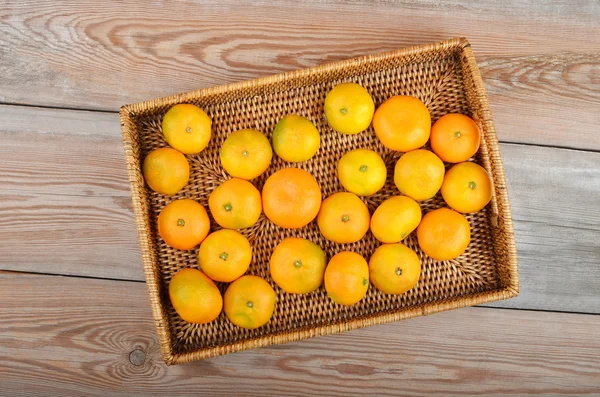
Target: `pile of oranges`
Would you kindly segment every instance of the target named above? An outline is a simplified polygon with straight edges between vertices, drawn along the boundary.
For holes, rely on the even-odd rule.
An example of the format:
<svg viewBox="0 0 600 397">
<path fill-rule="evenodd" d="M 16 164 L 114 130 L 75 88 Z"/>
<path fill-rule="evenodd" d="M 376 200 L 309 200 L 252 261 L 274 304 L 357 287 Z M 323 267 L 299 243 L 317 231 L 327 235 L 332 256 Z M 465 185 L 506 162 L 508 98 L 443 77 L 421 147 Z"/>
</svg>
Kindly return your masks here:
<svg viewBox="0 0 600 397">
<path fill-rule="evenodd" d="M 342 155 L 337 165 L 337 175 L 344 190 L 323 199 L 319 184 L 309 172 L 292 165 L 271 174 L 260 192 L 251 181 L 264 173 L 269 167 L 274 153 L 286 162 L 295 163 L 307 161 L 319 151 L 321 135 L 311 121 L 298 115 L 287 115 L 278 122 L 269 141 L 263 132 L 247 129 L 232 132 L 220 148 L 220 164 L 231 178 L 213 190 L 208 201 L 208 208 L 214 220 L 222 229 L 212 233 L 207 209 L 192 199 L 178 199 L 165 206 L 158 217 L 158 234 L 168 246 L 181 250 L 198 248 L 198 269 L 182 269 L 171 278 L 169 290 L 172 305 L 182 319 L 192 323 L 209 323 L 223 311 L 230 321 L 239 327 L 253 329 L 266 324 L 272 316 L 276 305 L 276 293 L 267 281 L 257 276 L 245 275 L 252 260 L 252 245 L 238 230 L 252 227 L 263 213 L 274 224 L 283 228 L 302 228 L 315 220 L 322 235 L 336 244 L 358 243 L 369 231 L 382 243 L 368 260 L 355 252 L 343 251 L 329 259 L 321 247 L 304 238 L 286 238 L 273 251 L 269 265 L 271 279 L 288 294 L 306 294 L 324 286 L 328 296 L 339 305 L 354 305 L 363 298 L 371 284 L 384 294 L 402 294 L 415 287 L 420 277 L 421 263 L 417 253 L 400 242 L 416 230 L 417 242 L 426 256 L 438 261 L 455 259 L 465 251 L 470 241 L 470 225 L 463 214 L 481 211 L 492 198 L 492 181 L 486 170 L 470 160 L 479 149 L 482 134 L 476 122 L 463 114 L 447 114 L 431 125 L 430 112 L 423 102 L 412 96 L 393 96 L 376 108 L 368 91 L 354 82 L 336 85 L 326 96 L 324 110 L 329 126 L 340 134 L 357 134 L 372 126 L 381 143 L 390 150 L 403 153 L 395 165 L 393 179 L 399 194 L 388 198 L 371 214 L 362 197 L 372 196 L 382 189 L 388 177 L 384 160 L 373 150 L 358 148 Z M 161 128 L 169 147 L 158 149 L 148 154 L 143 163 L 144 178 L 151 189 L 167 195 L 177 194 L 188 182 L 190 171 L 186 155 L 203 151 L 211 139 L 211 120 L 203 110 L 191 104 L 180 104 L 172 107 L 164 116 Z M 423 215 L 419 202 L 433 198 L 439 191 L 449 208 L 436 209 Z M 230 283 L 223 297 L 214 282 Z M 424 148 L 428 141 L 431 150 Z"/>
</svg>

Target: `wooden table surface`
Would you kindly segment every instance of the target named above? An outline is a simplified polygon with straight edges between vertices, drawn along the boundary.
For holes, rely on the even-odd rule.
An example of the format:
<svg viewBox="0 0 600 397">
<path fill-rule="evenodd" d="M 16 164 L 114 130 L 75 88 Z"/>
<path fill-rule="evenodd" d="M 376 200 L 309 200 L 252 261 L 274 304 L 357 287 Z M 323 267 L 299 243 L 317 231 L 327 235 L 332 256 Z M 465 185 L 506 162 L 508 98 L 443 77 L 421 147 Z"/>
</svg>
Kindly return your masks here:
<svg viewBox="0 0 600 397">
<path fill-rule="evenodd" d="M 600 55 L 600 4 L 599 0 L 522 2 L 517 0 L 473 2 L 467 0 L 395 1 L 253 1 L 244 5 L 232 0 L 76 2 L 0 0 L 0 396 L 175 395 L 384 395 L 574 395 L 600 395 Z M 516 299 L 247 352 L 167 368 L 161 359 L 144 281 L 121 140 L 118 112 L 121 105 L 176 93 L 459 36 L 468 37 L 478 59 L 500 139 L 512 204 L 522 292 Z"/>
</svg>

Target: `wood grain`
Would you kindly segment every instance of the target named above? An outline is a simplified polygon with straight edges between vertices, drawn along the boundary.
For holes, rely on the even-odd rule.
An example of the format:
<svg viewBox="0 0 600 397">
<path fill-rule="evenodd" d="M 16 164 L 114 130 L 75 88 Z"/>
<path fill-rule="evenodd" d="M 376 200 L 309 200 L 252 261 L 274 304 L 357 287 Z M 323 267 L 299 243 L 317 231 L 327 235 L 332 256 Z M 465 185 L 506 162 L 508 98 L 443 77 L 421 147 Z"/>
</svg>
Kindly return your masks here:
<svg viewBox="0 0 600 397">
<path fill-rule="evenodd" d="M 120 138 L 120 127 L 117 119 L 106 113 L 0 106 L 0 184 L 4 187 L 0 194 L 0 269 L 123 279 L 144 280 Z M 521 278 L 521 293 L 518 298 L 496 304 L 506 307 L 600 313 L 600 280 L 596 275 L 596 266 L 600 261 L 600 207 L 600 153 L 510 144 L 501 144 L 510 195 L 512 203 Z"/>
<path fill-rule="evenodd" d="M 315 65 L 336 60 L 459 36 L 469 37 L 478 58 L 497 122 L 499 136 L 502 140 L 600 150 L 600 136 L 590 133 L 598 124 L 600 24 L 600 3 L 594 0 L 580 1 L 549 0 L 526 6 L 517 0 L 479 4 L 465 0 L 376 2 L 362 1 L 259 1 L 239 4 L 233 1 L 183 1 L 168 7 L 160 2 L 141 5 L 135 1 L 60 4 L 50 0 L 39 0 L 34 3 L 10 2 L 0 11 L 0 102 L 116 111 L 121 105 L 194 89 L 232 82 Z"/>
<path fill-rule="evenodd" d="M 481 395 L 506 396 L 593 396 L 600 390 L 600 363 L 597 359 L 600 343 L 596 333 L 600 323 L 599 316 L 476 308 L 465 309 L 294 343 L 240 353 L 173 367 L 166 367 L 161 361 L 144 285 L 140 283 L 0 273 L 0 376 L 1 392 L 11 396 L 76 396 L 181 395 L 187 394 L 216 395 L 275 396 L 327 395 L 428 396 L 438 394 L 449 396 Z"/>
</svg>

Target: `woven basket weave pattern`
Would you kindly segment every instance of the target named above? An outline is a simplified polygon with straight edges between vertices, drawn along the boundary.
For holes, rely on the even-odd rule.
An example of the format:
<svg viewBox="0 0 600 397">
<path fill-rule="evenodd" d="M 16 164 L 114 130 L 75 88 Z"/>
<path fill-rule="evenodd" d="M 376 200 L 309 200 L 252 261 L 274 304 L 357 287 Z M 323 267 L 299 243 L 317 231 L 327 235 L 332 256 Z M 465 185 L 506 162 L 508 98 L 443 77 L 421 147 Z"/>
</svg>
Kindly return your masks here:
<svg viewBox="0 0 600 397">
<path fill-rule="evenodd" d="M 178 363 L 235 351 L 314 336 L 514 296 L 519 289 L 510 211 L 498 145 L 478 70 L 466 39 L 456 39 L 441 43 L 346 61 L 307 70 L 125 106 L 121 115 L 124 141 L 146 276 L 164 358 L 167 363 Z M 440 262 L 429 259 L 419 249 L 414 232 L 403 242 L 418 253 L 422 264 L 422 274 L 417 287 L 402 296 L 386 295 L 371 286 L 363 300 L 350 307 L 335 304 L 327 297 L 323 288 L 306 295 L 284 294 L 269 277 L 268 262 L 274 247 L 286 237 L 304 237 L 320 245 L 330 257 L 343 250 L 355 251 L 368 259 L 379 244 L 369 232 L 359 243 L 339 245 L 322 238 L 315 221 L 301 229 L 283 229 L 276 226 L 262 215 L 255 226 L 241 231 L 251 241 L 254 259 L 247 273 L 264 277 L 276 289 L 278 300 L 274 316 L 268 324 L 256 330 L 245 330 L 231 324 L 222 312 L 215 322 L 204 325 L 189 324 L 180 319 L 171 306 L 167 293 L 169 280 L 180 268 L 197 267 L 197 250 L 181 251 L 168 247 L 157 235 L 156 218 L 165 205 L 179 198 L 193 198 L 208 208 L 208 196 L 220 184 L 229 178 L 220 165 L 219 148 L 230 133 L 241 128 L 252 128 L 264 132 L 269 138 L 277 122 L 286 114 L 299 114 L 311 120 L 321 133 L 321 145 L 316 155 L 306 163 L 289 164 L 275 156 L 267 172 L 252 182 L 261 190 L 267 177 L 282 168 L 294 166 L 305 169 L 316 178 L 325 197 L 343 190 L 336 175 L 336 164 L 343 154 L 355 148 L 371 148 L 381 155 L 389 170 L 385 186 L 375 195 L 364 199 L 371 212 L 388 197 L 399 194 L 393 182 L 394 165 L 401 154 L 388 150 L 380 143 L 371 127 L 359 135 L 343 135 L 332 131 L 324 118 L 323 103 L 327 92 L 340 82 L 357 82 L 369 91 L 377 106 L 392 95 L 411 95 L 419 98 L 429 107 L 433 122 L 445 114 L 453 112 L 471 115 L 482 127 L 484 137 L 481 149 L 474 159 L 493 175 L 495 192 L 491 204 L 479 213 L 467 215 L 471 228 L 472 239 L 467 251 L 456 260 Z M 213 136 L 207 148 L 199 154 L 187 156 L 190 164 L 190 180 L 187 186 L 175 196 L 159 194 L 145 187 L 140 169 L 142 160 L 151 150 L 167 146 L 159 126 L 165 113 L 174 103 L 192 103 L 204 109 L 212 120 Z M 445 205 L 439 193 L 434 198 L 420 203 L 424 213 Z M 219 228 L 211 218 L 213 231 Z M 220 284 L 223 293 L 228 284 Z"/>
</svg>

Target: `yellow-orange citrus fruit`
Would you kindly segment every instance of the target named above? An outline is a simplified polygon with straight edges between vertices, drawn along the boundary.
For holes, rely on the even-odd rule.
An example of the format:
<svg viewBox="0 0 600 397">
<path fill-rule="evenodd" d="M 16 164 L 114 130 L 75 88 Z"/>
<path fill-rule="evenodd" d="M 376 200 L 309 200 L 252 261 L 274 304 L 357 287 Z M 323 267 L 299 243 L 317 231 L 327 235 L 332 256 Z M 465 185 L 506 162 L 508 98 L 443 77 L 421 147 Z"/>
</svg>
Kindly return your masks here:
<svg viewBox="0 0 600 397">
<path fill-rule="evenodd" d="M 330 260 L 325 271 L 324 280 L 325 288 L 328 295 L 334 302 L 343 305 L 352 305 L 360 301 L 365 295 L 369 286 L 369 269 L 366 261 L 362 256 L 353 252 L 345 251 L 337 254 Z"/>
<path fill-rule="evenodd" d="M 291 237 L 285 239 L 277 245 L 271 257 L 270 264 L 270 271 L 272 279 L 280 288 L 289 293 L 302 294 L 312 292 L 322 284 L 326 265 L 326 255 L 320 247 L 311 241 L 301 238 L 295 238 Z"/>
<path fill-rule="evenodd" d="M 251 262 L 252 256 L 251 246 L 247 238 L 234 230 L 223 229 L 208 235 L 200 246 L 198 254 L 198 264 L 200 269 L 213 280 L 221 282 L 231 282 L 240 277 L 246 272 Z"/>
<path fill-rule="evenodd" d="M 151 189 L 159 193 L 173 195 L 180 191 L 188 182 L 189 178 L 189 163 L 183 154 L 171 148 L 160 148 L 149 153 L 146 157 L 143 163 L 143 171 L 144 179 Z"/>
<path fill-rule="evenodd" d="M 367 149 L 356 149 L 347 153 L 339 160 L 337 168 L 338 176 L 340 182 L 345 189 L 350 192 L 362 196 L 369 196 L 374 194 L 380 190 L 385 184 L 387 173 L 386 165 L 382 159 L 375 151 Z"/>
<path fill-rule="evenodd" d="M 171 147 L 185 154 L 195 154 L 201 152 L 209 143 L 211 136 L 211 120 L 207 114 L 197 106 L 190 104 L 177 104 L 169 109 L 165 115 L 162 122 L 162 129 L 165 139 Z"/>
<path fill-rule="evenodd" d="M 223 306 L 223 299 L 218 289 L 212 280 L 199 270 L 189 268 L 178 271 L 172 278 L 169 284 L 169 294 L 171 302 L 175 310 L 184 321 L 201 324 L 208 323 L 217 318 L 221 311 Z"/>
<path fill-rule="evenodd" d="M 225 314 L 232 323 L 237 326 L 248 329 L 255 329 L 267 323 L 271 318 L 275 309 L 276 297 L 276 293 L 267 281 L 259 277 L 247 275 L 241 277 L 236 280 L 229 286 L 224 295 L 224 306 Z"/>
<path fill-rule="evenodd" d="M 233 132 L 227 138 L 221 147 L 220 156 L 221 163 L 224 169 L 233 177 L 249 180 L 254 179 L 266 171 L 270 164 L 272 157 L 272 148 L 270 142 L 262 132 L 250 129 L 246 129 Z"/>
<path fill-rule="evenodd" d="M 320 135 L 318 130 L 310 120 L 298 115 L 287 115 L 279 121 L 273 132 L 272 138 L 273 148 L 276 154 L 284 160 L 290 162 L 303 162 L 313 157 L 316 153 L 320 145 Z"/>
<path fill-rule="evenodd" d="M 452 163 L 457 163 L 469 160 L 479 149 L 481 138 L 481 132 L 476 122 L 466 115 L 458 114 L 447 114 L 436 121 L 433 126 L 431 132 L 430 142 L 432 150 L 444 161 Z"/>
<path fill-rule="evenodd" d="M 285 168 L 276 172 L 267 179 L 262 189 L 263 210 L 266 216 L 275 224 L 284 228 L 300 228 L 305 226 L 313 220 L 318 214 L 322 197 L 320 187 L 312 175 L 302 169 L 294 168 Z"/>
<path fill-rule="evenodd" d="M 166 244 L 174 248 L 182 250 L 190 250 L 202 242 L 209 232 L 210 226 L 210 221 L 207 213 L 203 206 L 195 201 L 190 199 L 181 199 L 172 202 L 163 208 L 158 217 L 158 230 L 159 234 Z"/>
<path fill-rule="evenodd" d="M 454 259 L 460 256 L 466 249 L 470 241 L 470 226 L 467 220 L 462 214 L 447 208 L 441 208 L 430 212 L 425 215 L 417 229 L 417 236 L 419 245 L 423 252 L 433 259 L 440 261 Z"/>
<path fill-rule="evenodd" d="M 424 103 L 417 98 L 410 96 L 393 96 L 379 106 L 373 118 L 373 126 L 377 136 L 384 145 L 389 149 L 402 152 L 406 152 L 420 148 L 426 143 L 430 136 L 431 124 L 431 118 L 429 110 Z"/>
<path fill-rule="evenodd" d="M 485 207 L 491 199 L 492 195 L 492 182 L 490 177 L 486 170 L 480 166 L 472 162 L 465 162 L 454 165 L 446 174 L 441 189 L 442 196 L 448 205 L 455 210 L 464 213 L 470 213 L 479 211 Z"/>
<path fill-rule="evenodd" d="M 410 290 L 416 285 L 420 277 L 421 267 L 419 258 L 414 251 L 402 244 L 398 243 L 392 244 L 384 244 L 377 248 L 371 257 L 369 262 L 370 278 L 371 283 L 378 289 L 387 294 L 401 294 Z"/>
<path fill-rule="evenodd" d="M 233 178 L 226 181 L 220 185 L 210 194 L 208 202 L 211 213 L 216 222 L 221 226 L 230 229 L 237 229 L 248 228 L 256 223 L 262 211 L 261 195 L 257 188 L 249 181 L 237 178 Z"/>
<path fill-rule="evenodd" d="M 326 118 L 330 126 L 335 130 L 343 134 L 356 134 L 368 128 L 373 117 L 374 109 L 374 102 L 367 90 L 358 84 L 354 83 L 343 83 L 334 87 L 327 95 L 325 100 L 324 107 Z"/>
<path fill-rule="evenodd" d="M 396 243 L 402 240 L 415 230 L 421 221 L 422 216 L 422 212 L 419 204 L 409 197 L 405 196 L 393 196 L 384 201 L 375 211 L 371 218 L 371 230 L 375 238 L 384 243 Z"/>
<path fill-rule="evenodd" d="M 399 159 L 395 167 L 394 182 L 401 193 L 412 198 L 417 201 L 422 201 L 432 198 L 439 190 L 442 184 L 445 170 L 443 162 L 431 151 L 421 149 L 406 153 Z"/>
<path fill-rule="evenodd" d="M 351 243 L 359 241 L 369 229 L 370 219 L 370 215 L 366 204 L 355 195 L 347 192 L 342 192 L 334 194 L 323 201 L 321 208 L 317 217 L 317 222 L 320 230 L 324 237 L 329 240 L 338 243 Z"/>
</svg>

